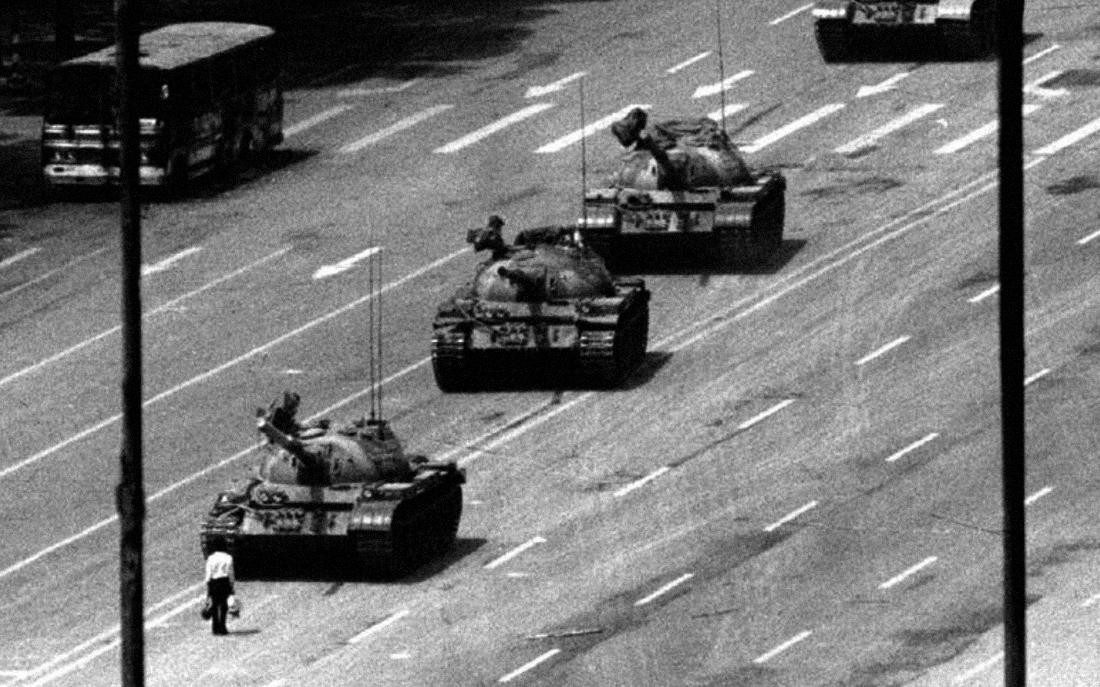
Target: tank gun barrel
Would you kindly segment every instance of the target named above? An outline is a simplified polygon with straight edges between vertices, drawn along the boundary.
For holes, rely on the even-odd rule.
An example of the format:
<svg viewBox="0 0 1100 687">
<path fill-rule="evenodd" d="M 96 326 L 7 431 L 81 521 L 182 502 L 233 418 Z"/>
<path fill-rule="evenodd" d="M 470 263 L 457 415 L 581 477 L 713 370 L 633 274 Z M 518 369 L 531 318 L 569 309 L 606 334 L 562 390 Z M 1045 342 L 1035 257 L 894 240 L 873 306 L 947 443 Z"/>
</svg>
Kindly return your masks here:
<svg viewBox="0 0 1100 687">
<path fill-rule="evenodd" d="M 317 459 L 300 440 L 279 430 L 265 416 L 257 417 L 257 429 L 270 441 L 293 455 L 306 465 L 311 467 L 315 467 L 319 464 Z"/>
</svg>

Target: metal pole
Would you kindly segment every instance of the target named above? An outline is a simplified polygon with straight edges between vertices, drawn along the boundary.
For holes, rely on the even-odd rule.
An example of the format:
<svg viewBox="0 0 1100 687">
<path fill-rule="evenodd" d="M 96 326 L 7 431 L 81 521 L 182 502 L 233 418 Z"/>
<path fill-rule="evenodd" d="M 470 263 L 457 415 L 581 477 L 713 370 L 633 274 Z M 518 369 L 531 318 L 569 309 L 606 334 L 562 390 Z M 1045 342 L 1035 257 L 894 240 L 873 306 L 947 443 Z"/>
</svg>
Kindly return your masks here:
<svg viewBox="0 0 1100 687">
<path fill-rule="evenodd" d="M 999 44 L 999 183 L 1000 363 L 1002 402 L 1002 494 L 1004 514 L 1003 558 L 1004 570 L 1004 625 L 1005 687 L 1024 687 L 1026 683 L 1026 580 L 1025 497 L 1025 415 L 1024 264 L 1023 77 L 1023 0 L 1000 0 L 997 21 Z"/>
<path fill-rule="evenodd" d="M 145 513 L 142 467 L 142 396 L 140 271 L 141 255 L 140 200 L 138 196 L 139 135 L 137 98 L 139 33 L 138 0 L 115 0 L 116 35 L 116 77 L 118 100 L 117 124 L 120 140 L 120 205 L 122 360 L 121 392 L 122 398 L 122 437 L 120 459 L 120 480 L 116 493 L 120 525 L 120 590 L 121 686 L 126 687 L 142 687 L 144 683 L 143 529 Z"/>
</svg>

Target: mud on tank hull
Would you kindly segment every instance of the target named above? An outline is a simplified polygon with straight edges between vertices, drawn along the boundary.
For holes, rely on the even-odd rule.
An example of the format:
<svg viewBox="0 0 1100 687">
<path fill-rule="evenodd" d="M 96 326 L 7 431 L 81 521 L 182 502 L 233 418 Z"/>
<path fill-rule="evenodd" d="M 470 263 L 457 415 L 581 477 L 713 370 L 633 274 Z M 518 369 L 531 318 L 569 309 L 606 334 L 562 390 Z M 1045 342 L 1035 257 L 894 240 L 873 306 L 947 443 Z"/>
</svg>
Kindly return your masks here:
<svg viewBox="0 0 1100 687">
<path fill-rule="evenodd" d="M 434 321 L 431 354 L 435 379 L 440 389 L 447 392 L 476 390 L 502 368 L 530 369 L 557 363 L 555 370 L 572 370 L 583 385 L 599 388 L 618 386 L 644 359 L 648 342 L 649 293 L 641 279 L 622 279 L 615 282 L 616 296 L 539 303 L 482 301 L 473 297 L 457 297 L 442 305 Z"/>
<path fill-rule="evenodd" d="M 934 38 L 944 56 L 950 59 L 972 59 L 989 53 L 996 44 L 996 0 L 818 0 L 813 9 L 815 37 L 824 62 L 844 62 L 874 51 L 877 44 L 892 48 L 900 37 L 910 37 L 924 45 L 934 45 L 927 39 Z"/>
<path fill-rule="evenodd" d="M 203 556 L 209 555 L 212 538 L 224 537 L 239 569 L 245 574 L 272 572 L 304 560 L 328 563 L 334 560 L 350 569 L 384 577 L 396 577 L 445 552 L 454 543 L 461 515 L 463 473 L 452 464 L 421 463 L 411 482 L 356 483 L 324 487 L 274 483 L 256 479 L 240 490 L 220 493 L 199 531 Z"/>
<path fill-rule="evenodd" d="M 753 268 L 764 264 L 781 247 L 785 216 L 785 178 L 780 174 L 760 174 L 752 184 L 717 188 L 704 188 L 688 191 L 643 191 L 627 188 L 608 188 L 589 191 L 585 199 L 585 212 L 578 224 L 585 244 L 602 256 L 611 268 L 644 261 L 655 256 L 671 262 L 705 262 L 716 258 L 723 265 L 741 268 Z"/>
</svg>

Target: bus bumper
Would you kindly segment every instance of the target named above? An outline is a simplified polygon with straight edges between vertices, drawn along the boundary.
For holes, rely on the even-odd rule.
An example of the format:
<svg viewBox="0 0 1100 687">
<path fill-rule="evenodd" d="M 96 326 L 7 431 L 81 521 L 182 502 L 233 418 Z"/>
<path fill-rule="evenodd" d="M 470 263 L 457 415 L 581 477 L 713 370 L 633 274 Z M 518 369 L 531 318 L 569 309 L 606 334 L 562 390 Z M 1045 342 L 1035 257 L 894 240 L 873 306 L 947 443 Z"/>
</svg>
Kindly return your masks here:
<svg viewBox="0 0 1100 687">
<path fill-rule="evenodd" d="M 93 164 L 47 164 L 43 170 L 43 176 L 47 184 L 55 186 L 100 186 L 117 185 L 119 181 L 119 168 Z M 139 169 L 139 183 L 143 186 L 162 186 L 165 182 L 165 173 L 164 169 L 152 166 L 142 165 Z"/>
</svg>

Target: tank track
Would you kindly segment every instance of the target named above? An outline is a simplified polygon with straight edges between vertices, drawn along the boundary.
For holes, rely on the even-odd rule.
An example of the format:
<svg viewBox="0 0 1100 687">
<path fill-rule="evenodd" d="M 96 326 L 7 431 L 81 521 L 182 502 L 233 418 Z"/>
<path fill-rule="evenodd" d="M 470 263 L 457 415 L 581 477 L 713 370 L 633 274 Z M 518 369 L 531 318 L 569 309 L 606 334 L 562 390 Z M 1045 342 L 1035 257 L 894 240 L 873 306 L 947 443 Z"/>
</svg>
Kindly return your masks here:
<svg viewBox="0 0 1100 687">
<path fill-rule="evenodd" d="M 841 20 L 818 20 L 814 26 L 815 36 L 822 59 L 827 63 L 841 62 L 850 59 L 853 54 L 854 40 L 851 29 L 847 21 Z"/>
<path fill-rule="evenodd" d="M 648 336 L 648 308 L 640 305 L 636 311 L 620 319 L 615 330 L 581 330 L 579 337 L 579 366 L 582 377 L 595 386 L 605 388 L 618 385 L 644 360 Z"/>
<path fill-rule="evenodd" d="M 390 529 L 385 532 L 366 532 L 353 535 L 355 552 L 361 566 L 369 574 L 385 577 L 395 577 L 409 572 L 416 566 L 446 551 L 453 543 L 456 537 L 462 509 L 462 491 L 460 485 L 448 485 L 398 505 Z"/>
<path fill-rule="evenodd" d="M 766 265 L 772 257 L 781 247 L 785 218 L 784 194 L 777 192 L 762 200 L 759 207 L 753 209 L 750 227 L 740 227 L 718 231 L 718 256 L 722 264 L 744 268 L 754 268 Z"/>
<path fill-rule="evenodd" d="M 460 340 L 443 341 L 439 335 L 433 336 L 431 344 L 431 354 L 433 371 L 437 385 L 443 392 L 455 392 L 467 390 L 471 385 L 471 372 L 470 357 L 467 342 L 467 334 L 462 332 Z"/>
</svg>

